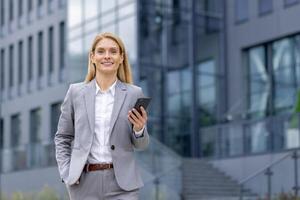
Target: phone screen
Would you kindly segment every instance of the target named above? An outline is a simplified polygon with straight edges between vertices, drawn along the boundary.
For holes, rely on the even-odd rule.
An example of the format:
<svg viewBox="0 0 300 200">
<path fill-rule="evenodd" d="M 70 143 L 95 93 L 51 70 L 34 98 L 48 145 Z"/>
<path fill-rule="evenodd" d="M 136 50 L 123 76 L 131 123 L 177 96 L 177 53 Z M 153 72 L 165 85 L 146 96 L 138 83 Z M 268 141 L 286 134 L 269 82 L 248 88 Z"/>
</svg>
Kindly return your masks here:
<svg viewBox="0 0 300 200">
<path fill-rule="evenodd" d="M 138 98 L 136 102 L 134 107 L 137 111 L 141 113 L 140 107 L 142 106 L 145 110 L 146 110 L 150 102 L 151 98 L 147 97 L 143 97 L 145 98 Z"/>
</svg>

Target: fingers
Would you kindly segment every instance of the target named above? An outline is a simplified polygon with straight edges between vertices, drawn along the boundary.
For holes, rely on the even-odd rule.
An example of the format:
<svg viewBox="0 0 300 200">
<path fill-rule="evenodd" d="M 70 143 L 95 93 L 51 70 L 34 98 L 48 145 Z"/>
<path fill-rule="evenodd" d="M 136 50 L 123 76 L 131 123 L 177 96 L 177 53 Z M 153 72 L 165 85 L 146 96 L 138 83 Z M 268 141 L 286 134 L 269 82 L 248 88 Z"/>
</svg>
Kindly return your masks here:
<svg viewBox="0 0 300 200">
<path fill-rule="evenodd" d="M 129 120 L 136 128 L 141 129 L 145 124 L 147 120 L 147 114 L 144 108 L 142 107 L 140 107 L 142 114 L 141 114 L 135 109 L 130 110 L 128 113 L 128 118 Z"/>
<path fill-rule="evenodd" d="M 145 109 L 141 106 L 140 109 L 142 113 L 143 118 L 147 121 L 147 113 Z"/>
</svg>

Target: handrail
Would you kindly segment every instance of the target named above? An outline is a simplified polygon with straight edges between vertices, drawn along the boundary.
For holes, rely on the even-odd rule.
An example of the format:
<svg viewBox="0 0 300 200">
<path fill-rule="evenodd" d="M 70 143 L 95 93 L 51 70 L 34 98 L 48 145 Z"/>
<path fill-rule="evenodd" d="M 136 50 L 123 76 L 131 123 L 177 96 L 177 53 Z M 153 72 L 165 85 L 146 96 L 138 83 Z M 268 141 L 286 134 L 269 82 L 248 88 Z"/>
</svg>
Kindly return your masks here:
<svg viewBox="0 0 300 200">
<path fill-rule="evenodd" d="M 273 167 L 275 165 L 293 154 L 294 152 L 299 150 L 300 148 L 296 148 L 298 149 L 294 149 L 289 152 L 288 153 L 277 160 L 272 162 L 266 166 L 261 169 L 258 170 L 244 179 L 240 181 L 239 180 L 239 185 L 242 185 L 252 179 L 264 172 L 269 168 Z"/>
</svg>

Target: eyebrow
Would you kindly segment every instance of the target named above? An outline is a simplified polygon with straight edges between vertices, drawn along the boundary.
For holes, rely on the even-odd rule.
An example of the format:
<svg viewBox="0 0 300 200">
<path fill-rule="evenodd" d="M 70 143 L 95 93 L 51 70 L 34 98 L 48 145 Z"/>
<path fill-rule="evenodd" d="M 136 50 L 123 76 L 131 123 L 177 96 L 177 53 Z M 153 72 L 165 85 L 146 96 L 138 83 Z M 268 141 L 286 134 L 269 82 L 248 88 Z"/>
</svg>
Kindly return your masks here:
<svg viewBox="0 0 300 200">
<path fill-rule="evenodd" d="M 107 48 L 103 47 L 98 47 L 94 50 L 105 49 L 112 49 L 119 50 L 119 48 L 117 47 L 111 47 Z"/>
</svg>

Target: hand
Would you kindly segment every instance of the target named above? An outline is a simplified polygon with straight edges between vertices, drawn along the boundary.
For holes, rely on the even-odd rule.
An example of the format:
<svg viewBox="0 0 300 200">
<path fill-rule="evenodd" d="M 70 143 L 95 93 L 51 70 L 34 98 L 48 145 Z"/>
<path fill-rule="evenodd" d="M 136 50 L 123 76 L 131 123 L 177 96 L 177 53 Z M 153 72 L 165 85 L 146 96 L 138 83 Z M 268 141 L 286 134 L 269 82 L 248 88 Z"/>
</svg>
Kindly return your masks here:
<svg viewBox="0 0 300 200">
<path fill-rule="evenodd" d="M 141 106 L 140 109 L 142 113 L 140 113 L 135 109 L 134 108 L 128 112 L 128 117 L 129 121 L 133 124 L 133 130 L 136 132 L 140 131 L 145 125 L 147 121 L 147 114 L 145 109 Z"/>
</svg>

